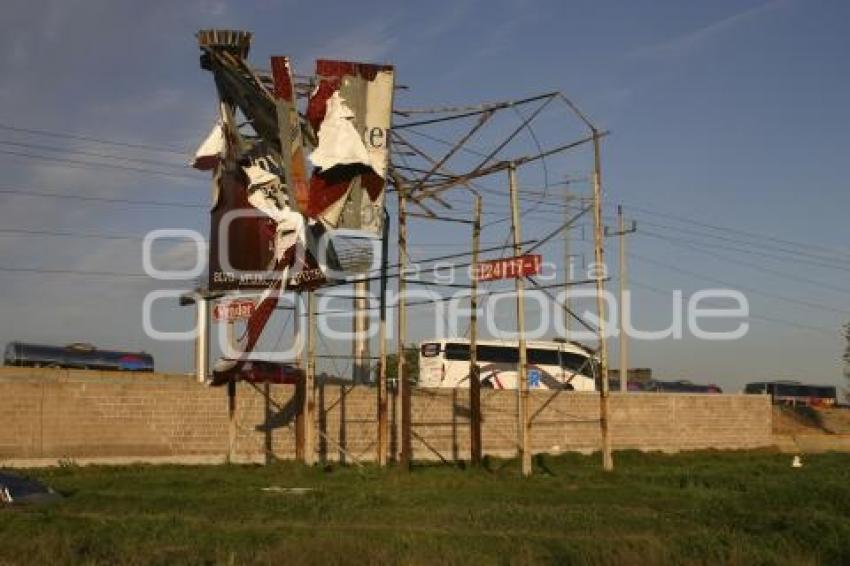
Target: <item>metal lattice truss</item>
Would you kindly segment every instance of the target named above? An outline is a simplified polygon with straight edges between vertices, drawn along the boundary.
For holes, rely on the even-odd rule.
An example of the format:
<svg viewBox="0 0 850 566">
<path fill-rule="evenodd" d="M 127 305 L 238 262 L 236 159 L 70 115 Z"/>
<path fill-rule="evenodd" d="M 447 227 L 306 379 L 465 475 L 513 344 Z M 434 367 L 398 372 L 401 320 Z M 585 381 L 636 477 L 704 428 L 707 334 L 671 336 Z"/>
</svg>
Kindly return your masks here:
<svg viewBox="0 0 850 566">
<path fill-rule="evenodd" d="M 478 182 L 494 174 L 536 163 L 545 166 L 545 159 L 588 145 L 593 145 L 597 181 L 599 173 L 599 140 L 609 132 L 597 129 L 569 98 L 560 92 L 550 92 L 518 100 L 475 105 L 424 109 L 394 109 L 396 119 L 392 131 L 393 149 L 390 176 L 397 190 L 405 190 L 408 201 L 423 211 L 421 216 L 438 220 L 450 220 L 434 211 L 436 206 L 449 211 L 454 208 L 449 192 L 458 187 L 476 195 L 486 190 Z M 551 120 L 551 114 L 544 115 L 545 110 L 556 110 L 559 104 L 562 112 L 561 119 L 565 125 L 569 119 L 577 120 L 585 134 L 575 139 L 556 140 L 544 146 L 535 134 L 535 124 L 544 117 Z M 520 120 L 518 124 L 507 129 L 503 126 L 489 149 L 472 148 L 471 143 L 486 137 L 492 142 L 494 137 L 484 135 L 499 114 L 512 110 Z M 579 207 L 576 213 L 557 228 L 526 249 L 523 253 L 530 253 L 572 226 L 584 215 L 595 208 L 592 202 Z M 590 331 L 600 331 L 566 305 L 557 300 L 547 287 L 539 284 L 533 277 L 526 277 L 531 284 L 561 306 L 566 314 Z M 511 152 L 518 144 L 512 143 L 524 132 L 534 140 L 536 152 Z M 428 130 L 453 123 L 453 141 L 432 134 Z M 431 140 L 443 148 L 441 152 L 425 148 L 419 139 Z M 507 200 L 507 190 L 495 192 Z M 457 159 L 463 153 L 467 159 Z"/>
<path fill-rule="evenodd" d="M 392 138 L 394 143 L 391 175 L 394 182 L 404 184 L 408 198 L 428 216 L 436 216 L 428 201 L 447 209 L 452 208 L 444 193 L 459 186 L 476 193 L 476 180 L 507 170 L 512 165 L 519 168 L 591 143 L 608 134 L 598 130 L 572 102 L 560 92 L 551 92 L 514 101 L 507 101 L 469 106 L 426 109 L 394 109 L 396 121 L 393 125 Z M 588 133 L 579 139 L 567 140 L 543 148 L 534 134 L 535 123 L 552 104 L 565 107 L 569 115 L 577 117 Z M 471 143 L 480 138 L 496 116 L 510 110 L 521 116 L 520 123 L 500 136 L 492 148 L 484 150 L 470 150 Z M 424 144 L 412 141 L 416 138 L 439 139 L 427 133 L 430 128 L 455 122 L 458 133 L 452 142 L 444 137 L 438 141 L 447 148 L 439 153 L 425 148 Z M 513 143 L 525 130 L 535 140 L 537 152 L 509 155 Z M 476 155 L 476 159 L 460 168 L 452 164 L 461 153 Z M 531 112 L 526 116 L 520 110 L 529 108 Z"/>
</svg>

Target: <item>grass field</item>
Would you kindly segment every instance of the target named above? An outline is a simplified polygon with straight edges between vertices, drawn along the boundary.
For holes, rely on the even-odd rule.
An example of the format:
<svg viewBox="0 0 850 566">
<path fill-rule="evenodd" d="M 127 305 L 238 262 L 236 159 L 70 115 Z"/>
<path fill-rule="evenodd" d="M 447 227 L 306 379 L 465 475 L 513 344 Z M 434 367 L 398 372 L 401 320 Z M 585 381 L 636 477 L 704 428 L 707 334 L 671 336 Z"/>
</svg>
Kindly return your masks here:
<svg viewBox="0 0 850 566">
<path fill-rule="evenodd" d="M 62 467 L 29 472 L 68 496 L 54 506 L 0 508 L 0 562 L 17 563 L 422 563 L 519 563 L 548 562 L 589 564 L 683 563 L 688 564 L 850 564 L 850 455 L 829 454 L 807 457 L 803 469 L 791 469 L 789 456 L 769 453 L 701 453 L 674 455 L 617 453 L 617 472 L 602 474 L 598 458 L 573 455 L 537 458 L 534 478 L 518 478 L 515 462 L 490 461 L 484 469 L 474 470 L 440 466 L 418 466 L 409 474 L 393 469 L 334 467 L 309 469 L 292 462 L 266 466 L 197 466 Z M 262 490 L 271 486 L 314 488 L 306 493 Z"/>
</svg>

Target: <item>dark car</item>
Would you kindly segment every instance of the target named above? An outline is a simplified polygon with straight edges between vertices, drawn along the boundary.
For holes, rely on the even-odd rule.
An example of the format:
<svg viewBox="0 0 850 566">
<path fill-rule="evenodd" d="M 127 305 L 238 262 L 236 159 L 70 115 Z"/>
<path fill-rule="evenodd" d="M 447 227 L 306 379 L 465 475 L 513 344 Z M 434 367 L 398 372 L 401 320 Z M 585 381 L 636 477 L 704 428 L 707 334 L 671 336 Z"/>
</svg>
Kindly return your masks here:
<svg viewBox="0 0 850 566">
<path fill-rule="evenodd" d="M 634 380 L 629 380 L 626 385 L 628 391 L 633 392 L 644 391 L 645 382 L 638 381 Z M 609 381 L 609 390 L 614 391 L 620 391 L 620 380 L 616 378 L 610 378 Z M 597 390 L 601 390 L 601 383 L 597 382 Z"/>
<path fill-rule="evenodd" d="M 696 384 L 687 380 L 664 381 L 658 380 L 650 380 L 645 385 L 643 391 L 664 392 L 701 393 L 722 393 L 722 389 L 718 386 L 713 384 L 706 385 Z"/>
<path fill-rule="evenodd" d="M 214 386 L 219 386 L 231 382 L 243 381 L 253 383 L 296 384 L 305 377 L 305 371 L 292 364 L 259 360 L 248 360 L 243 362 L 235 364 L 233 368 L 225 371 L 213 371 L 213 378 L 210 384 Z"/>
</svg>

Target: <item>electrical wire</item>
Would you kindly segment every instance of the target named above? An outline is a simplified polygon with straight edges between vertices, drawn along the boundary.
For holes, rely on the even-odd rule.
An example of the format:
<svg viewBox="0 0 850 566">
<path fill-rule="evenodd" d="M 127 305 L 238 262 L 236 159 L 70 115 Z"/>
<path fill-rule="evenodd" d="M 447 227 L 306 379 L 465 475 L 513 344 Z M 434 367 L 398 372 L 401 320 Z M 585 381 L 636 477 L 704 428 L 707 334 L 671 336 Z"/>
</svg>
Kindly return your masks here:
<svg viewBox="0 0 850 566">
<path fill-rule="evenodd" d="M 174 147 L 159 145 L 145 144 L 111 140 L 72 133 L 50 130 L 27 128 L 12 125 L 5 123 L 0 123 L 0 129 L 10 131 L 54 138 L 61 138 L 100 144 L 145 150 L 155 152 L 172 154 L 185 155 L 186 152 Z"/>
<path fill-rule="evenodd" d="M 631 253 L 630 255 L 639 259 L 644 262 L 672 271 L 676 272 L 696 278 L 702 281 L 710 281 L 734 289 L 797 305 L 813 309 L 821 310 L 832 313 L 850 313 L 850 310 L 813 302 L 793 298 L 750 287 L 746 287 L 733 283 L 702 273 L 695 272 L 690 270 L 639 254 Z"/>
<path fill-rule="evenodd" d="M 99 158 L 100 159 L 107 159 L 146 165 L 153 165 L 177 169 L 185 171 L 188 165 L 185 162 L 181 164 L 159 160 L 155 160 L 94 152 L 76 149 L 65 148 L 53 146 L 4 140 L 0 140 L 0 145 L 3 145 L 27 149 L 33 149 L 37 150 Z"/>
<path fill-rule="evenodd" d="M 792 327 L 815 332 L 835 337 L 837 329 L 832 329 L 828 327 L 809 325 L 795 321 L 791 321 L 767 316 L 748 313 L 747 317 L 787 327 Z M 672 291 L 666 291 L 657 287 L 635 280 L 630 274 L 629 279 L 630 284 L 649 291 L 669 297 Z"/>
<path fill-rule="evenodd" d="M 652 215 L 676 220 L 685 223 L 703 227 L 715 231 L 736 233 L 742 235 L 752 238 L 767 240 L 786 245 L 790 245 L 796 247 L 812 249 L 819 249 L 829 253 L 841 255 L 850 259 L 850 254 L 845 250 L 839 250 L 827 247 L 809 243 L 804 243 L 741 229 L 727 226 L 722 226 L 709 223 L 703 221 L 653 209 L 648 209 L 633 205 L 628 205 L 628 208 Z"/>
<path fill-rule="evenodd" d="M 842 293 L 850 293 L 850 289 L 831 285 L 823 281 L 806 278 L 787 273 L 782 271 L 761 266 L 748 261 L 737 260 L 712 251 L 711 249 L 706 249 L 705 244 L 701 244 L 692 240 L 684 240 L 680 238 L 673 238 L 666 235 L 645 230 L 641 230 L 640 235 L 658 239 L 677 247 L 694 250 L 699 252 L 722 260 L 731 263 L 743 266 L 755 270 L 767 273 L 791 280 L 797 281 L 820 287 Z M 742 253 L 753 253 L 748 250 L 738 250 Z M 726 249 L 735 249 L 733 248 L 723 248 Z"/>
<path fill-rule="evenodd" d="M 82 169 L 101 168 L 119 170 L 137 173 L 153 174 L 175 178 L 188 179 L 195 181 L 200 181 L 199 177 L 145 168 L 106 163 L 46 156 L 39 155 L 23 152 L 4 150 L 0 150 L 0 154 L 50 162 L 66 167 Z"/>
<path fill-rule="evenodd" d="M 128 205 L 136 205 L 166 207 L 187 208 L 202 208 L 209 209 L 211 205 L 200 203 L 192 203 L 169 201 L 139 200 L 109 197 L 78 195 L 53 192 L 48 192 L 18 188 L 0 187 L 0 194 L 5 194 L 21 196 L 44 198 L 64 199 L 91 202 L 101 202 Z"/>
<path fill-rule="evenodd" d="M 125 234 L 110 234 L 88 233 L 65 231 L 33 230 L 34 229 L 12 229 L 0 228 L 0 236 L 6 235 L 13 236 L 39 236 L 62 237 L 90 239 L 144 241 L 145 235 Z M 157 240 L 184 240 L 187 239 L 176 236 L 170 237 L 158 237 Z"/>
</svg>

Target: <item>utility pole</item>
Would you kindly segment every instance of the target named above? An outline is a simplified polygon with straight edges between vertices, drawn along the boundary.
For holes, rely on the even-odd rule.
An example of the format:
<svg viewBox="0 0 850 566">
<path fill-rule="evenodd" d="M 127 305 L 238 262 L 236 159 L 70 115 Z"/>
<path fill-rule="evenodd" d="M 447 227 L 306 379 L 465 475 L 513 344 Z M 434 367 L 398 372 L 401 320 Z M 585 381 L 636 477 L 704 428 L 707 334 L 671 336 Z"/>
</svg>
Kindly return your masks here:
<svg viewBox="0 0 850 566">
<path fill-rule="evenodd" d="M 407 212 L 407 187 L 397 181 L 398 207 L 398 257 L 399 271 L 398 280 L 397 345 L 397 366 L 396 403 L 397 427 L 397 448 L 399 452 L 398 461 L 403 468 L 408 469 L 411 457 L 410 448 L 410 387 L 406 373 L 405 346 L 407 339 L 406 282 L 408 258 L 407 249 L 407 226 L 406 222 Z"/>
<path fill-rule="evenodd" d="M 518 400 L 517 423 L 519 447 L 519 454 L 521 462 L 521 472 L 523 476 L 530 476 L 532 472 L 532 466 L 529 436 L 529 398 L 527 374 L 527 353 L 525 335 L 524 282 L 523 277 L 517 276 L 515 281 L 517 312 L 517 329 L 519 337 L 519 361 L 517 371 L 518 389 Z M 513 246 L 514 258 L 521 255 L 521 245 L 520 216 L 515 164 L 511 162 L 508 169 L 512 219 Z"/>
<path fill-rule="evenodd" d="M 481 420 L 480 378 L 477 360 L 477 312 L 478 306 L 477 289 L 482 207 L 482 199 L 481 195 L 475 195 L 473 232 L 472 233 L 472 254 L 470 292 L 470 364 L 469 376 L 470 384 L 469 388 L 470 404 L 470 441 L 471 463 L 475 466 L 480 465 L 482 457 Z"/>
<path fill-rule="evenodd" d="M 237 417 L 236 412 L 237 408 L 236 393 L 236 381 L 228 381 L 227 385 L 228 401 L 228 451 L 227 462 L 232 464 L 235 460 L 237 441 Z"/>
<path fill-rule="evenodd" d="M 604 471 L 612 471 L 614 466 L 609 426 L 610 410 L 609 404 L 610 396 L 608 376 L 607 341 L 605 330 L 605 304 L 603 299 L 604 287 L 604 273 L 602 273 L 604 265 L 603 230 L 601 195 L 602 191 L 601 172 L 600 136 L 598 131 L 593 127 L 592 134 L 594 153 L 593 190 L 594 218 L 594 230 L 595 274 L 597 297 L 597 311 L 599 319 L 598 331 L 599 347 L 599 369 L 601 384 L 600 413 L 600 424 L 602 441 L 603 467 Z"/>
<path fill-rule="evenodd" d="M 315 437 L 314 427 L 315 423 L 315 384 L 316 362 L 316 312 L 314 291 L 307 291 L 307 365 L 305 379 L 303 414 L 303 425 L 304 444 L 303 448 L 304 464 L 313 465 L 316 461 L 316 455 L 314 443 Z"/>
<path fill-rule="evenodd" d="M 623 325 L 624 319 L 625 291 L 627 287 L 626 258 L 626 240 L 625 235 L 636 232 L 636 222 L 632 221 L 630 229 L 626 229 L 623 213 L 622 205 L 618 205 L 618 228 L 616 232 L 609 230 L 606 226 L 605 231 L 605 236 L 618 236 L 619 242 L 619 323 L 620 330 L 619 335 L 619 359 L 620 391 L 624 392 L 628 391 L 628 337 Z"/>
<path fill-rule="evenodd" d="M 565 271 L 564 278 L 564 289 L 565 293 L 564 300 L 564 323 L 566 334 L 565 338 L 569 339 L 571 334 L 572 318 L 570 314 L 572 307 L 570 293 L 570 285 L 573 275 L 572 271 L 571 248 L 571 234 L 572 228 L 569 224 L 563 231 L 564 243 L 564 267 Z M 570 204 L 573 199 L 573 195 L 569 187 L 569 182 L 567 180 L 565 194 L 564 219 L 568 224 L 571 215 Z"/>
</svg>

